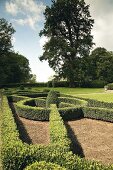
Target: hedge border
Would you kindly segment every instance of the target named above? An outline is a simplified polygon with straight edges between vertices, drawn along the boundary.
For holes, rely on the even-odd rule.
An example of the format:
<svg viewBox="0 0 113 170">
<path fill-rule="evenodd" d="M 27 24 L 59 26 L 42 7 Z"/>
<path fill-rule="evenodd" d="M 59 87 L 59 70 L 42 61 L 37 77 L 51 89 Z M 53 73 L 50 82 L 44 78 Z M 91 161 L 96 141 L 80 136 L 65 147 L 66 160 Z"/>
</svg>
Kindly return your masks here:
<svg viewBox="0 0 113 170">
<path fill-rule="evenodd" d="M 37 161 L 43 161 L 55 163 L 66 168 L 70 170 L 95 170 L 112 170 L 113 166 L 105 166 L 95 161 L 89 161 L 72 154 L 72 152 L 68 152 L 67 148 L 64 147 L 59 145 L 53 144 L 47 146 L 45 145 L 28 145 L 22 142 L 19 138 L 19 133 L 18 133 L 16 125 L 13 118 L 11 110 L 9 108 L 8 103 L 6 99 L 6 97 L 4 97 L 2 103 L 2 110 L 3 108 L 2 115 L 2 140 L 3 142 L 2 155 L 4 170 L 22 170 L 27 166 Z"/>
<path fill-rule="evenodd" d="M 27 106 L 26 103 L 31 102 L 29 101 L 33 101 L 33 99 L 28 99 L 22 100 L 16 103 L 15 104 L 16 111 L 18 115 L 24 118 L 26 118 L 32 120 L 47 120 L 47 121 L 49 120 L 50 108 L 43 108 L 41 107 L 43 103 L 43 107 L 44 106 L 46 102 L 45 103 L 44 99 L 40 98 L 36 98 L 35 101 L 35 102 L 37 106 L 37 101 L 39 102 L 40 100 L 40 105 L 38 102 L 38 107 Z M 72 120 L 74 119 L 83 117 L 83 114 L 82 107 L 87 105 L 87 101 L 82 100 L 74 98 L 70 98 L 66 99 L 65 97 L 63 98 L 64 97 L 59 97 L 60 102 L 64 101 L 66 102 L 67 100 L 67 104 L 69 101 L 71 104 L 75 104 L 75 106 L 73 106 L 62 108 L 58 108 L 58 112 L 59 111 L 61 115 L 64 120 Z"/>
</svg>

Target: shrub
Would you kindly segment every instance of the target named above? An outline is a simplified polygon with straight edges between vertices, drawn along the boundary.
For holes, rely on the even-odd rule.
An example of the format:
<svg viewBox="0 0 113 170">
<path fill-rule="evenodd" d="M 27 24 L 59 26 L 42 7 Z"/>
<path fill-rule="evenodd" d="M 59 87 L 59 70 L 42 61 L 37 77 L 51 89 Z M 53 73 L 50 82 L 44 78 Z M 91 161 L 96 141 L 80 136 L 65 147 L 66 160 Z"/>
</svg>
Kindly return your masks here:
<svg viewBox="0 0 113 170">
<path fill-rule="evenodd" d="M 113 83 L 109 83 L 108 85 L 107 83 L 107 90 L 113 90 Z"/>
<path fill-rule="evenodd" d="M 106 81 L 100 80 L 93 80 L 91 83 L 91 87 L 94 88 L 102 88 L 108 83 Z"/>
<path fill-rule="evenodd" d="M 53 90 L 51 90 L 48 94 L 46 101 L 46 107 L 49 108 L 51 104 L 56 104 L 58 108 L 59 102 L 58 96 L 60 96 L 57 94 L 59 93 Z"/>
<path fill-rule="evenodd" d="M 52 104 L 51 106 L 50 119 L 49 117 L 50 123 L 50 139 L 51 143 L 61 143 L 62 146 L 67 146 L 70 150 L 70 143 L 71 143 L 69 139 L 68 139 L 66 127 L 65 126 L 63 120 L 60 115 L 55 104 Z"/>
<path fill-rule="evenodd" d="M 46 170 L 44 169 L 49 170 L 66 170 L 66 169 L 56 164 L 52 163 L 48 163 L 44 161 L 40 161 L 42 162 L 36 162 L 24 169 L 27 170 Z"/>
</svg>

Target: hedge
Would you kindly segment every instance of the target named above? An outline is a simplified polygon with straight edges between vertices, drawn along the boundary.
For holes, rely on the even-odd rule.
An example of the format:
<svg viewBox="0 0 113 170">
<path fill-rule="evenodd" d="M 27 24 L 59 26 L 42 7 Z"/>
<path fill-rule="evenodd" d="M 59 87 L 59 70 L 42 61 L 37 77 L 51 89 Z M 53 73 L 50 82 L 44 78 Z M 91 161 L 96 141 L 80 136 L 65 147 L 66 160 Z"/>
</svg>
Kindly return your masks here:
<svg viewBox="0 0 113 170">
<path fill-rule="evenodd" d="M 91 99 L 84 98 L 72 96 L 73 98 L 74 99 L 78 98 L 79 100 L 83 99 L 81 100 L 85 100 L 87 101 L 86 105 L 82 106 L 81 109 L 81 115 L 82 113 L 81 117 L 91 118 L 95 119 L 100 120 L 111 122 L 113 122 L 113 103 L 103 102 Z M 70 115 L 66 114 L 65 117 L 64 116 L 64 120 L 66 116 L 67 120 L 68 119 L 71 119 L 67 117 L 69 117 L 69 115 L 70 117 L 73 116 L 75 112 L 73 112 L 71 116 Z M 69 95 L 66 95 L 62 94 L 61 96 L 65 96 L 65 97 L 67 96 L 67 98 L 70 97 L 72 97 Z M 76 114 L 75 115 L 76 117 Z"/>
<path fill-rule="evenodd" d="M 59 102 L 59 98 L 58 98 L 59 96 L 58 92 L 57 92 L 53 90 L 49 91 L 49 92 L 46 99 L 46 107 L 49 108 L 51 104 L 56 104 L 58 108 Z"/>
<path fill-rule="evenodd" d="M 35 98 L 35 103 L 37 107 L 32 107 L 34 100 L 32 99 L 28 99 L 20 101 L 14 104 L 15 105 L 16 113 L 20 116 L 28 119 L 37 120 L 49 120 L 50 109 L 46 108 L 45 107 L 45 100 L 41 98 L 37 98 L 36 100 Z M 86 105 L 87 105 L 87 101 L 84 101 L 79 99 L 71 98 L 67 98 L 67 99 L 62 97 L 62 99 L 60 96 L 59 101 L 62 102 L 66 102 L 68 104 L 68 102 L 73 104 L 72 106 L 68 107 L 67 107 L 68 105 L 64 108 L 58 108 L 59 111 L 61 115 L 64 120 L 72 120 L 78 118 L 83 117 L 82 107 Z M 31 104 L 31 106 L 26 105 L 28 104 Z M 75 106 L 73 105 L 76 104 Z"/>
<path fill-rule="evenodd" d="M 47 83 L 43 82 L 38 82 L 40 83 L 14 83 L 4 84 L 0 84 L 0 88 L 14 88 L 22 86 L 27 87 L 47 87 Z"/>
<path fill-rule="evenodd" d="M 62 118 L 61 119 L 60 113 L 59 113 L 57 108 L 55 104 L 52 104 L 50 110 L 51 108 L 50 116 L 49 121 L 50 119 L 50 139 L 51 143 L 61 143 L 63 147 L 64 145 L 67 146 L 70 150 L 70 143 L 71 143 L 69 139 L 68 138 L 67 131 Z"/>
<path fill-rule="evenodd" d="M 28 100 L 23 100 L 18 102 L 14 104 L 16 111 L 17 114 L 22 117 L 33 120 L 49 120 L 49 117 L 50 109 L 48 109 L 40 107 L 34 107 L 26 105 L 25 104 L 30 101 L 32 100 L 30 99 L 26 99 Z"/>
<path fill-rule="evenodd" d="M 44 162 L 46 161 L 42 161 L 40 162 L 36 162 L 24 169 L 27 170 L 66 170 L 66 169 L 56 164 L 52 163 L 48 162 L 50 163 Z"/>
<path fill-rule="evenodd" d="M 72 154 L 72 152 L 68 152 L 67 148 L 63 147 L 62 146 L 62 145 L 55 144 L 45 145 L 29 145 L 22 142 L 19 138 L 19 134 L 17 130 L 17 127 L 14 121 L 11 110 L 9 108 L 8 103 L 6 99 L 6 97 L 4 97 L 2 101 L 2 141 L 3 145 L 2 149 L 2 153 L 3 169 L 6 170 L 22 170 L 26 167 L 37 161 L 39 162 L 42 161 L 54 163 L 64 167 L 69 170 L 112 170 L 113 168 L 112 166 L 105 166 L 97 162 L 85 160 L 77 156 Z"/>
<path fill-rule="evenodd" d="M 94 107 L 84 107 L 83 109 L 83 113 L 85 118 L 91 118 L 95 119 L 100 120 L 111 122 L 113 122 L 113 109 L 102 108 Z"/>
</svg>

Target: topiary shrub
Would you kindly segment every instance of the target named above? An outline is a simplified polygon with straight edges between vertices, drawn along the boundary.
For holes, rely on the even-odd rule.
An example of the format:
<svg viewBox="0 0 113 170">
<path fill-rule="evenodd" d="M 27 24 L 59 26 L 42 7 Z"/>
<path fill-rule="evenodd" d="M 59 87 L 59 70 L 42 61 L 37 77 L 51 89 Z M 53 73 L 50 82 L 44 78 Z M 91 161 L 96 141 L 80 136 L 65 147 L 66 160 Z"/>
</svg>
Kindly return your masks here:
<svg viewBox="0 0 113 170">
<path fill-rule="evenodd" d="M 42 162 L 36 162 L 32 164 L 26 168 L 24 169 L 27 170 L 66 170 L 66 168 L 61 167 L 61 166 L 54 163 L 49 163 L 51 162 L 48 163 L 44 161 L 40 161 Z"/>
<path fill-rule="evenodd" d="M 58 100 L 59 94 L 59 93 L 53 90 L 51 90 L 48 94 L 47 98 L 46 99 L 46 106 L 47 108 L 50 107 L 51 104 L 56 104 L 58 108 L 59 102 L 59 98 Z"/>
</svg>

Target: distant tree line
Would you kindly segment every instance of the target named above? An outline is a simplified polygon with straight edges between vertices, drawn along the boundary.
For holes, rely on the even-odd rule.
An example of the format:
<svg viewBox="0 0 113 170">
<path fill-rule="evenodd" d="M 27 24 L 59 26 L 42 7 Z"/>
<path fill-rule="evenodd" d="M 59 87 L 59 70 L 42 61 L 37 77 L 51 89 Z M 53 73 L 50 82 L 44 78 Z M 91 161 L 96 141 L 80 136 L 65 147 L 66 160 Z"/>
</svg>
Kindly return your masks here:
<svg viewBox="0 0 113 170">
<path fill-rule="evenodd" d="M 33 81 L 35 82 L 36 80 L 34 76 L 34 75 L 31 74 L 31 71 L 29 66 L 29 62 L 27 58 L 22 55 L 19 54 L 14 52 L 12 49 L 12 35 L 13 35 L 15 31 L 11 23 L 8 23 L 5 19 L 1 18 L 0 21 L 0 84 L 15 83 L 23 83 Z"/>
</svg>

